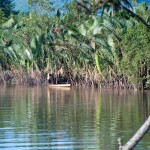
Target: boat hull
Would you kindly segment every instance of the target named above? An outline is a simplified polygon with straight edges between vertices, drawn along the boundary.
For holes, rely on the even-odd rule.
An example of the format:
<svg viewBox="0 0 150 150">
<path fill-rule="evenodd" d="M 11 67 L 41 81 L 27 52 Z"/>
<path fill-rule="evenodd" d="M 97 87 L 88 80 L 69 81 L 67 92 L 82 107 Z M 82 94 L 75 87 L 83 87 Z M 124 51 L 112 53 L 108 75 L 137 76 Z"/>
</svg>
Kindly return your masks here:
<svg viewBox="0 0 150 150">
<path fill-rule="evenodd" d="M 49 87 L 70 87 L 72 85 L 70 84 L 49 84 Z"/>
</svg>

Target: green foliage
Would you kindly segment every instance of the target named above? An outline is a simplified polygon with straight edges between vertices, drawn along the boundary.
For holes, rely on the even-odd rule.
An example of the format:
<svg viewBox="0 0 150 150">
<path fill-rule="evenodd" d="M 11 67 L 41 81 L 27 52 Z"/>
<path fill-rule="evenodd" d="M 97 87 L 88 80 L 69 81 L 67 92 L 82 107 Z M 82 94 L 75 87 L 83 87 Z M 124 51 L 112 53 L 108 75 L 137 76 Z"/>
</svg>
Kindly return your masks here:
<svg viewBox="0 0 150 150">
<path fill-rule="evenodd" d="M 5 22 L 2 26 L 4 28 L 13 28 L 13 27 L 15 23 L 14 18 L 11 17 L 10 19 Z"/>
<path fill-rule="evenodd" d="M 78 10 L 75 2 L 72 2 L 66 6 L 66 13 L 64 14 L 57 11 L 56 15 L 51 16 L 41 15 L 33 11 L 27 14 L 20 13 L 16 15 L 11 15 L 7 20 L 3 19 L 1 23 L 0 30 L 0 63 L 3 69 L 14 68 L 14 69 L 23 68 L 28 72 L 35 70 L 47 72 L 48 71 L 54 71 L 62 67 L 62 66 L 69 70 L 71 68 L 72 72 L 76 72 L 77 75 L 82 70 L 86 70 L 87 76 L 89 75 L 89 70 L 94 70 L 97 75 L 99 72 L 99 77 L 110 80 L 112 76 L 116 77 L 121 74 L 126 75 L 131 83 L 141 82 L 142 79 L 147 78 L 147 87 L 149 84 L 149 74 L 145 74 L 141 78 L 141 65 L 143 61 L 146 63 L 148 69 L 150 69 L 150 57 L 149 53 L 150 41 L 150 36 L 149 31 L 145 26 L 134 19 L 129 17 L 127 18 L 123 18 L 117 14 L 117 15 L 112 16 L 110 12 L 104 13 L 102 18 L 95 15 L 86 15 Z M 136 10 L 140 15 L 144 14 L 145 19 L 149 17 L 150 10 L 141 5 Z M 30 1 L 31 7 L 44 7 L 47 12 L 44 4 L 42 5 L 41 1 Z M 4 16 L 3 11 L 0 11 L 0 15 Z M 52 6 L 51 2 L 49 6 Z M 45 0 L 44 2 L 49 2 Z"/>
<path fill-rule="evenodd" d="M 5 16 L 4 11 L 3 13 L 2 9 L 0 9 L 0 24 L 4 23 L 5 19 L 6 19 Z"/>
<path fill-rule="evenodd" d="M 4 13 L 5 17 L 11 16 L 10 15 L 13 11 L 15 4 L 14 6 L 13 0 L 0 0 L 0 10 Z"/>
<path fill-rule="evenodd" d="M 34 11 L 36 11 L 38 14 L 40 12 L 42 14 L 50 14 L 48 13 L 54 10 L 54 8 L 52 5 L 54 4 L 49 0 L 41 0 L 43 1 L 39 0 L 28 0 L 29 5 L 31 10 Z"/>
<path fill-rule="evenodd" d="M 140 75 L 142 64 L 144 61 L 146 64 L 147 69 L 149 69 L 150 67 L 150 56 L 149 52 L 150 42 L 150 33 L 147 29 L 146 27 L 139 23 L 136 23 L 136 25 L 128 28 L 125 34 L 122 38 L 122 47 L 124 50 L 124 57 L 121 63 L 121 68 L 123 73 L 124 71 L 127 75 L 132 77 L 131 81 L 132 81 L 136 78 L 137 78 L 136 83 L 140 82 L 140 78 L 144 79 L 147 75 L 147 71 L 143 76 Z"/>
<path fill-rule="evenodd" d="M 95 60 L 98 71 L 101 76 L 102 72 L 100 64 L 100 60 L 98 52 L 95 52 Z"/>
<path fill-rule="evenodd" d="M 144 59 L 149 60 L 150 58 L 149 52 L 150 42 L 150 32 L 142 25 L 138 23 L 135 26 L 131 27 L 128 28 L 125 35 L 123 35 L 122 40 L 122 45 L 124 50 L 125 56 L 125 60 L 122 61 L 129 60 L 126 63 L 126 70 L 129 66 L 130 70 L 132 65 L 132 71 L 137 70 L 137 67 L 139 67 L 139 63 Z"/>
</svg>

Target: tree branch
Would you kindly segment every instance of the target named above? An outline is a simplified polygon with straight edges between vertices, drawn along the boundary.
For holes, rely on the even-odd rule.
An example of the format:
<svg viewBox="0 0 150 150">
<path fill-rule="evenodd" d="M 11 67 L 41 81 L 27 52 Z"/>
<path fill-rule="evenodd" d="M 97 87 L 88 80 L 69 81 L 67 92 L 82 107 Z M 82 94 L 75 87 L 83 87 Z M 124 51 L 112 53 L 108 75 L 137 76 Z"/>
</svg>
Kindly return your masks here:
<svg viewBox="0 0 150 150">
<path fill-rule="evenodd" d="M 90 14 L 93 12 L 83 4 L 78 0 L 77 0 L 77 4 L 85 9 L 86 9 L 86 11 Z"/>
<path fill-rule="evenodd" d="M 123 145 L 121 150 L 129 150 L 133 149 L 144 136 L 146 134 L 150 128 L 150 115 L 147 120 L 145 122 L 135 134 L 124 146 Z"/>
<path fill-rule="evenodd" d="M 135 18 L 145 25 L 150 31 L 150 25 L 141 17 L 129 9 L 124 6 L 121 5 L 120 7 L 124 10 L 130 14 L 131 14 L 131 16 Z"/>
</svg>

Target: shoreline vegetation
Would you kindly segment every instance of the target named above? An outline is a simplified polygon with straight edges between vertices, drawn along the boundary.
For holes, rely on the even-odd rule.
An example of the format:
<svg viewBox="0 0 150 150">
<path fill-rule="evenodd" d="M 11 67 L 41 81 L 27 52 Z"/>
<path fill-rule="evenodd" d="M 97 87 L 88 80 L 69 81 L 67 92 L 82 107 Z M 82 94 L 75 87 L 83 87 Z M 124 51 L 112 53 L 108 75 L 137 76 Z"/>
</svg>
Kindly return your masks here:
<svg viewBox="0 0 150 150">
<path fill-rule="evenodd" d="M 142 89 L 143 88 L 141 86 L 138 87 L 128 81 L 128 78 L 123 76 L 124 75 L 117 75 L 116 77 L 112 77 L 108 80 L 103 77 L 101 78 L 95 68 L 95 72 L 93 71 L 90 75 L 89 71 L 88 73 L 85 71 L 81 72 L 80 70 L 74 74 L 73 73 L 73 72 L 66 71 L 65 73 L 60 73 L 59 71 L 52 73 L 54 76 L 54 80 L 53 84 L 68 83 L 69 83 L 73 86 L 87 86 L 96 88 L 109 89 L 132 89 L 136 90 L 138 89 Z M 33 71 L 30 73 L 28 73 L 23 70 L 20 71 L 20 70 L 13 71 L 7 70 L 4 71 L 0 70 L 0 84 L 17 85 L 27 85 L 32 86 L 49 85 L 48 76 L 49 73 L 45 72 L 37 71 Z M 143 89 L 148 89 L 150 88 L 146 88 L 144 86 Z"/>
<path fill-rule="evenodd" d="M 83 1 L 77 2 L 76 1 L 68 2 L 64 7 L 64 13 L 61 9 L 56 10 L 51 2 L 41 5 L 41 2 L 29 0 L 30 9 L 28 13 L 18 12 L 14 11 L 12 1 L 7 0 L 5 7 L 1 1 L 0 4 L 0 75 L 0 83 L 5 84 L 48 85 L 47 74 L 54 74 L 55 83 L 60 82 L 64 82 L 77 86 L 87 86 L 101 88 L 132 89 L 150 89 L 150 9 L 146 3 L 138 3 L 134 4 L 124 0 L 122 5 L 121 0 L 115 1 L 112 0 L 111 3 L 96 1 L 91 1 L 89 5 Z M 4 9 L 9 5 L 9 10 Z M 40 14 L 39 15 L 39 10 L 44 13 Z M 133 4 L 137 7 L 132 8 Z M 102 13 L 98 14 L 101 9 Z M 50 11 L 53 15 L 49 15 Z"/>
</svg>

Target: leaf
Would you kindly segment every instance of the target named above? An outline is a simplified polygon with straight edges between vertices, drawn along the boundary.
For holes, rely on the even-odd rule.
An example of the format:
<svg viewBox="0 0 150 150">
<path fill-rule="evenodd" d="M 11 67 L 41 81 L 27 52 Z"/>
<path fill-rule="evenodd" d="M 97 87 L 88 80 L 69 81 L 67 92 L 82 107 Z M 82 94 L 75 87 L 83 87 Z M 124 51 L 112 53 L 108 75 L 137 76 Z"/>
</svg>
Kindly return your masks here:
<svg viewBox="0 0 150 150">
<path fill-rule="evenodd" d="M 81 46 L 85 48 L 88 48 L 90 51 L 94 52 L 94 49 L 92 47 L 85 43 L 81 43 L 83 44 Z"/>
<path fill-rule="evenodd" d="M 30 47 L 36 49 L 36 44 L 35 39 L 34 37 L 31 41 L 30 45 L 32 46 Z"/>
<path fill-rule="evenodd" d="M 84 36 L 86 36 L 87 31 L 86 30 L 83 24 L 81 24 L 79 28 L 80 33 Z"/>
<path fill-rule="evenodd" d="M 10 28 L 13 27 L 13 26 L 15 22 L 13 18 L 11 18 L 3 24 L 2 27 L 6 28 Z"/>
<path fill-rule="evenodd" d="M 9 48 L 4 48 L 4 52 L 8 54 L 10 58 L 15 60 L 16 58 L 17 60 L 16 55 L 12 47 L 7 47 Z"/>
<path fill-rule="evenodd" d="M 25 49 L 24 54 L 30 61 L 31 59 L 32 61 L 33 57 L 31 53 L 28 49 Z"/>
<path fill-rule="evenodd" d="M 98 27 L 98 19 L 94 16 L 92 16 L 92 20 L 89 21 L 91 22 L 87 21 L 88 22 L 87 26 L 92 33 L 94 32 L 92 31 L 96 30 L 94 29 Z"/>
<path fill-rule="evenodd" d="M 95 55 L 95 60 L 96 66 L 100 75 L 102 75 L 102 72 L 100 64 L 100 60 L 97 50 L 94 55 Z"/>
<path fill-rule="evenodd" d="M 110 21 L 106 20 L 104 20 L 103 25 L 105 27 L 109 29 L 114 30 L 114 26 L 113 25 Z"/>
<path fill-rule="evenodd" d="M 68 29 L 68 34 L 71 35 L 74 33 L 73 31 L 69 30 Z"/>
<path fill-rule="evenodd" d="M 20 45 L 18 44 L 13 44 L 13 48 L 16 52 L 19 51 L 20 51 Z"/>
<path fill-rule="evenodd" d="M 85 62 L 88 63 L 89 61 L 89 59 L 86 53 L 81 53 L 80 56 L 80 60 Z"/>
<path fill-rule="evenodd" d="M 107 41 L 110 47 L 114 50 L 115 48 L 115 46 L 112 36 L 108 36 L 108 40 Z"/>
<path fill-rule="evenodd" d="M 98 26 L 94 29 L 93 33 L 94 35 L 99 33 L 100 29 L 100 27 Z"/>
<path fill-rule="evenodd" d="M 107 42 L 104 38 L 97 38 L 99 37 L 95 38 L 95 42 L 106 48 L 110 47 L 109 46 Z"/>
</svg>

